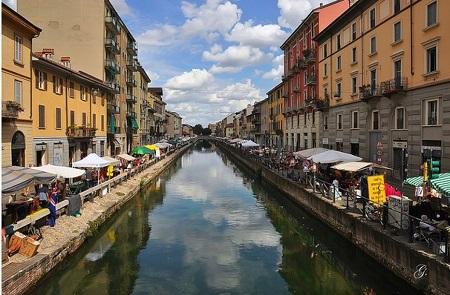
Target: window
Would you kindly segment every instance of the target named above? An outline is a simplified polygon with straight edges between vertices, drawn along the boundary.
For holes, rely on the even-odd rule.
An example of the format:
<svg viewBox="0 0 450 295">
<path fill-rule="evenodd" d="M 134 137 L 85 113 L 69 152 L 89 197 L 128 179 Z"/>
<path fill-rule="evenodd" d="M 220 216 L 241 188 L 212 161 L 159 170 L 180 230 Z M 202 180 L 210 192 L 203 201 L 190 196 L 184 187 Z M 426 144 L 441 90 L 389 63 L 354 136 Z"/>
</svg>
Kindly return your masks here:
<svg viewBox="0 0 450 295">
<path fill-rule="evenodd" d="M 400 0 L 393 0 L 393 6 L 394 14 L 396 14 L 400 12 Z"/>
<path fill-rule="evenodd" d="M 38 71 L 37 74 L 37 83 L 36 87 L 41 90 L 47 90 L 47 73 L 40 71 Z"/>
<path fill-rule="evenodd" d="M 315 125 L 315 112 L 313 109 L 312 114 L 312 125 Z"/>
<path fill-rule="evenodd" d="M 338 71 L 342 70 L 341 69 L 341 56 L 338 56 L 337 59 L 337 64 L 336 62 L 337 70 Z"/>
<path fill-rule="evenodd" d="M 83 86 L 80 85 L 80 96 L 81 100 L 86 101 L 87 99 L 87 88 Z"/>
<path fill-rule="evenodd" d="M 337 117 L 337 130 L 341 130 L 343 129 L 342 120 L 342 114 L 338 114 Z"/>
<path fill-rule="evenodd" d="M 399 42 L 401 39 L 401 22 L 398 22 L 394 24 L 394 42 Z"/>
<path fill-rule="evenodd" d="M 22 96 L 23 94 L 22 81 L 18 80 L 14 80 L 14 92 L 15 102 L 22 104 Z"/>
<path fill-rule="evenodd" d="M 405 108 L 403 107 L 397 107 L 395 110 L 395 129 L 405 129 Z"/>
<path fill-rule="evenodd" d="M 356 40 L 357 36 L 356 26 L 356 22 L 351 25 L 352 41 Z"/>
<path fill-rule="evenodd" d="M 307 113 L 304 113 L 304 126 L 308 125 L 307 124 Z"/>
<path fill-rule="evenodd" d="M 341 36 L 339 33 L 336 37 L 336 44 L 337 50 L 340 50 L 341 48 Z"/>
<path fill-rule="evenodd" d="M 104 131 L 104 115 L 101 115 L 101 131 Z"/>
<path fill-rule="evenodd" d="M 343 151 L 343 143 L 341 140 L 340 142 L 336 142 L 336 150 L 339 151 Z"/>
<path fill-rule="evenodd" d="M 327 48 L 327 44 L 324 44 L 323 49 L 323 56 L 325 59 L 328 55 Z"/>
<path fill-rule="evenodd" d="M 352 77 L 351 78 L 351 83 L 352 91 L 352 95 L 356 94 L 357 92 L 357 78 L 358 77 L 354 76 Z"/>
<path fill-rule="evenodd" d="M 353 49 L 352 47 L 352 63 L 356 63 L 357 61 L 357 50 L 355 46 Z"/>
<path fill-rule="evenodd" d="M 102 157 L 104 156 L 105 146 L 105 141 L 100 141 L 100 156 Z"/>
<path fill-rule="evenodd" d="M 394 62 L 394 77 L 396 84 L 396 86 L 402 86 L 398 83 L 401 83 L 402 71 L 402 60 L 400 59 L 395 61 Z"/>
<path fill-rule="evenodd" d="M 372 69 L 371 71 L 370 69 L 370 85 L 372 90 L 375 90 L 377 83 L 377 71 L 376 69 Z"/>
<path fill-rule="evenodd" d="M 439 120 L 438 115 L 438 100 L 436 99 L 432 99 L 434 100 L 430 100 L 426 101 L 426 125 L 432 126 L 437 125 L 438 125 Z"/>
<path fill-rule="evenodd" d="M 96 128 L 96 114 L 91 115 L 93 116 L 92 119 L 92 127 L 95 128 Z"/>
<path fill-rule="evenodd" d="M 14 57 L 14 61 L 21 63 L 22 63 L 22 56 L 23 51 L 22 44 L 23 44 L 22 37 L 15 35 L 15 44 Z"/>
<path fill-rule="evenodd" d="M 341 82 L 337 82 L 336 87 L 337 91 L 336 89 L 336 95 L 339 99 L 341 96 Z"/>
<path fill-rule="evenodd" d="M 53 77 L 53 89 L 54 93 L 58 94 L 62 94 L 63 80 L 55 75 Z"/>
<path fill-rule="evenodd" d="M 56 108 L 55 118 L 56 120 L 55 124 L 56 128 L 57 129 L 61 129 L 61 108 Z"/>
<path fill-rule="evenodd" d="M 74 95 L 74 90 L 75 86 L 73 81 L 70 81 L 69 84 L 69 96 L 72 98 L 74 98 L 75 94 Z"/>
<path fill-rule="evenodd" d="M 85 127 L 86 127 L 86 113 L 83 112 L 82 115 L 82 126 Z"/>
<path fill-rule="evenodd" d="M 39 105 L 39 128 L 45 128 L 45 106 L 43 105 Z"/>
<path fill-rule="evenodd" d="M 369 15 L 369 21 L 370 29 L 373 29 L 376 25 L 376 13 L 375 8 L 374 8 L 370 10 Z"/>
<path fill-rule="evenodd" d="M 379 111 L 376 110 L 372 112 L 372 130 L 379 130 L 380 126 L 379 125 L 380 121 L 379 120 Z"/>
<path fill-rule="evenodd" d="M 375 54 L 377 50 L 376 45 L 376 37 L 371 37 L 370 40 L 370 54 Z"/>
<path fill-rule="evenodd" d="M 426 49 L 426 73 L 432 73 L 437 71 L 437 48 L 436 46 L 432 46 L 432 47 Z"/>
<path fill-rule="evenodd" d="M 324 130 L 328 130 L 328 116 L 324 116 Z"/>
<path fill-rule="evenodd" d="M 70 126 L 75 126 L 75 113 L 74 111 L 70 111 Z"/>
<path fill-rule="evenodd" d="M 351 154 L 357 156 L 359 156 L 359 143 L 353 143 L 349 144 L 351 145 Z"/>
<path fill-rule="evenodd" d="M 359 127 L 359 112 L 357 111 L 353 111 L 352 114 L 352 129 L 358 129 Z"/>
<path fill-rule="evenodd" d="M 328 73 L 327 75 L 327 65 L 325 62 L 324 67 L 324 77 L 327 77 Z"/>
<path fill-rule="evenodd" d="M 429 27 L 437 24 L 437 1 L 435 1 L 427 5 L 426 26 Z"/>
</svg>

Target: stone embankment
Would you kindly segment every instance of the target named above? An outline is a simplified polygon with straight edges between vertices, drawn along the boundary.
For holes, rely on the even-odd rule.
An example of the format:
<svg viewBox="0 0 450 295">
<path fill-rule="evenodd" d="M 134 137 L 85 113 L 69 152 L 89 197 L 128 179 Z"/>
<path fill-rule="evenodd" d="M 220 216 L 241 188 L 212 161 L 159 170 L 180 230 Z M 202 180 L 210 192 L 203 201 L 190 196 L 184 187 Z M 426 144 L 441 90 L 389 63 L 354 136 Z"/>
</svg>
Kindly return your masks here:
<svg viewBox="0 0 450 295">
<path fill-rule="evenodd" d="M 232 159 L 247 167 L 265 181 L 276 187 L 297 204 L 319 219 L 380 263 L 380 269 L 373 271 L 384 271 L 383 267 L 387 268 L 394 274 L 405 280 L 418 289 L 428 293 L 437 294 L 450 294 L 450 265 L 444 262 L 442 258 L 424 251 L 418 243 L 411 243 L 403 236 L 397 236 L 390 234 L 388 230 L 383 230 L 381 226 L 370 222 L 360 216 L 351 212 L 327 199 L 319 196 L 299 183 L 288 179 L 270 170 L 258 162 L 247 158 L 237 149 L 220 141 L 215 141 L 218 146 Z M 426 271 L 423 277 L 417 280 L 414 276 L 418 265 L 426 265 Z"/>
<path fill-rule="evenodd" d="M 141 187 L 146 185 L 152 182 L 187 150 L 191 146 L 188 145 L 183 147 L 139 173 L 122 182 L 111 189 L 109 193 L 102 197 L 97 197 L 83 204 L 81 216 L 77 217 L 64 215 L 58 218 L 54 229 L 47 226 L 42 228 L 43 238 L 37 254 L 31 258 L 27 258 L 17 253 L 7 264 L 2 265 L 2 294 L 12 295 L 21 294 L 29 290 L 43 277 L 59 263 L 64 260 L 67 256 L 74 252 L 107 220 L 126 203 L 132 198 L 139 193 Z"/>
</svg>

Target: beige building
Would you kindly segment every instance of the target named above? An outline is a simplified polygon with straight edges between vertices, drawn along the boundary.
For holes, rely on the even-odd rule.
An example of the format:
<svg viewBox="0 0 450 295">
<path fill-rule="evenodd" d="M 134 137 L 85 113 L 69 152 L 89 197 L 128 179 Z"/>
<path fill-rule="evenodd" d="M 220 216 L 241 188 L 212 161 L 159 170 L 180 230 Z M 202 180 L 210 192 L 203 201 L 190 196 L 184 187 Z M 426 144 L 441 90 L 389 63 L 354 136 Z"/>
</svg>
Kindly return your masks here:
<svg viewBox="0 0 450 295">
<path fill-rule="evenodd" d="M 168 138 L 178 138 L 182 136 L 182 119 L 180 115 L 178 113 L 174 112 L 166 111 L 167 125 L 167 133 L 166 133 Z"/>
<path fill-rule="evenodd" d="M 32 164 L 32 125 L 33 115 L 32 111 L 31 88 L 32 84 L 31 77 L 32 73 L 31 64 L 32 40 L 40 34 L 41 30 L 19 14 L 4 4 L 2 4 L 2 166 L 28 166 Z"/>
<path fill-rule="evenodd" d="M 134 91 L 136 98 L 136 105 L 135 109 L 138 120 L 138 129 L 134 130 L 133 139 L 133 146 L 137 146 L 149 144 L 150 140 L 148 136 L 150 133 L 150 127 L 149 120 L 146 118 L 149 116 L 153 116 L 153 113 L 149 107 L 148 98 L 148 85 L 151 81 L 142 66 L 138 64 L 137 70 L 134 74 L 134 77 L 136 85 Z"/>
<path fill-rule="evenodd" d="M 182 136 L 187 137 L 193 137 L 194 133 L 193 132 L 193 127 L 187 124 L 182 124 Z"/>
<path fill-rule="evenodd" d="M 161 87 L 148 87 L 148 94 L 153 104 L 154 114 L 154 128 L 151 134 L 153 143 L 160 139 L 165 137 L 167 129 L 167 122 L 165 114 L 165 109 L 166 103 L 162 100 L 163 90 Z"/>
<path fill-rule="evenodd" d="M 131 106 L 133 102 L 126 99 L 134 96 L 133 90 L 134 86 L 127 83 L 127 77 L 132 76 L 137 69 L 136 59 L 137 55 L 137 48 L 135 40 L 115 9 L 108 0 L 79 0 L 75 1 L 57 0 L 17 0 L 18 11 L 36 24 L 43 28 L 43 33 L 33 46 L 39 50 L 43 48 L 54 48 L 55 52 L 70 56 L 73 62 L 72 66 L 108 83 L 115 91 L 116 95 L 108 99 L 108 138 L 109 154 L 114 155 L 131 149 L 133 129 L 133 123 L 136 119 L 136 113 Z M 55 56 L 56 61 L 62 56 Z"/>
</svg>

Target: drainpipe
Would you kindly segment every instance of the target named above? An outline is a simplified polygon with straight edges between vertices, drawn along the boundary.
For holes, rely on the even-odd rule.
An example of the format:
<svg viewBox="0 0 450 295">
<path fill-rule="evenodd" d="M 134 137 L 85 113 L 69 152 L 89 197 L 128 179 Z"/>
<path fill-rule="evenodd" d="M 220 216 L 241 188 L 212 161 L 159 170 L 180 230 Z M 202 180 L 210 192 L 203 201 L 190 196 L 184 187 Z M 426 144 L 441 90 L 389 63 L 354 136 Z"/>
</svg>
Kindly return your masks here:
<svg viewBox="0 0 450 295">
<path fill-rule="evenodd" d="M 413 60 L 414 62 L 413 56 L 414 52 L 413 51 L 413 23 L 414 25 L 413 18 L 413 13 L 412 9 L 413 7 L 413 3 L 410 3 L 409 11 L 410 13 L 410 72 L 412 76 L 414 75 L 414 71 Z"/>
</svg>

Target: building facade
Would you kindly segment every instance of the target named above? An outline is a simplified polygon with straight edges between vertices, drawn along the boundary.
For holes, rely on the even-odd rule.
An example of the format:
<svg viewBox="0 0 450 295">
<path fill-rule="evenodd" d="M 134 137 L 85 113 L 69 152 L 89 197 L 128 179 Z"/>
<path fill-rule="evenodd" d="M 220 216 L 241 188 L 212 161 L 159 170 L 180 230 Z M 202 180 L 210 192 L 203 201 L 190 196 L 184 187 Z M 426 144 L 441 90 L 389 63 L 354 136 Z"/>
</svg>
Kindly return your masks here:
<svg viewBox="0 0 450 295">
<path fill-rule="evenodd" d="M 33 55 L 32 66 L 33 73 L 32 78 L 33 115 L 32 142 L 33 165 L 38 166 L 49 164 L 64 166 L 70 166 L 73 162 L 81 159 L 93 152 L 101 156 L 106 155 L 107 130 L 106 126 L 107 108 L 107 99 L 109 95 L 113 94 L 114 90 L 102 81 L 83 72 L 76 71 L 71 68 L 71 61 L 69 57 L 62 57 L 60 61 L 54 61 L 53 49 L 46 49 Z"/>
<path fill-rule="evenodd" d="M 165 109 L 166 103 L 162 100 L 163 90 L 161 87 L 149 87 L 148 90 L 148 94 L 153 104 L 154 112 L 154 132 L 151 134 L 154 142 L 155 142 L 162 138 L 166 137 L 167 127 L 167 122 L 165 113 Z"/>
<path fill-rule="evenodd" d="M 280 83 L 272 89 L 267 93 L 268 97 L 269 116 L 268 145 L 270 145 L 281 149 L 284 145 L 283 142 L 283 138 L 285 126 L 285 121 L 283 113 L 284 108 L 283 83 Z"/>
<path fill-rule="evenodd" d="M 134 90 L 137 100 L 137 106 L 136 110 L 138 121 L 138 129 L 136 130 L 137 136 L 135 135 L 133 141 L 133 146 L 140 146 L 150 144 L 150 128 L 152 125 L 153 118 L 148 118 L 153 116 L 153 111 L 149 104 L 148 99 L 148 86 L 151 81 L 147 74 L 143 68 L 139 63 L 135 74 L 136 86 Z"/>
<path fill-rule="evenodd" d="M 182 136 L 182 119 L 180 115 L 178 113 L 174 112 L 166 111 L 167 127 L 167 131 L 166 133 L 168 138 L 178 138 Z"/>
<path fill-rule="evenodd" d="M 250 131 L 249 138 L 255 142 L 260 143 L 261 143 L 261 135 L 262 137 L 261 130 L 261 101 L 258 101 L 260 102 L 256 102 L 253 106 L 253 109 L 251 113 L 247 118 L 247 119 L 250 123 Z"/>
<path fill-rule="evenodd" d="M 37 37 L 40 34 L 41 30 L 19 14 L 4 4 L 2 4 L 2 167 L 14 165 L 15 166 L 28 166 L 32 164 L 32 123 L 33 119 L 31 94 L 32 88 L 32 81 L 31 58 L 33 38 Z"/>
<path fill-rule="evenodd" d="M 108 98 L 108 114 L 107 118 L 108 132 L 108 153 L 113 155 L 125 152 L 131 148 L 135 127 L 132 122 L 137 121 L 135 107 L 132 98 L 136 95 L 133 93 L 134 85 L 130 84 L 130 78 L 137 69 L 137 50 L 136 41 L 114 8 L 108 0 L 85 0 L 73 1 L 55 0 L 51 1 L 41 0 L 30 1 L 26 0 L 17 0 L 17 7 L 18 11 L 35 23 L 42 27 L 44 31 L 35 45 L 38 50 L 45 48 L 54 48 L 55 52 L 70 56 L 73 62 L 72 66 L 97 78 L 107 83 L 115 90 L 115 94 Z M 62 56 L 55 56 L 56 61 Z"/>
<path fill-rule="evenodd" d="M 270 110 L 269 99 L 267 98 L 261 101 L 261 116 L 260 114 L 261 120 L 261 134 L 260 139 L 257 143 L 264 146 L 268 146 L 270 141 L 270 139 L 269 141 L 270 135 L 269 135 L 271 125 L 270 122 Z"/>
<path fill-rule="evenodd" d="M 320 47 L 319 80 L 319 97 L 330 97 L 330 109 L 324 116 L 323 146 L 358 155 L 369 161 L 376 162 L 394 168 L 394 177 L 400 179 L 421 174 L 420 167 L 426 158 L 441 162 L 441 169 L 446 170 L 450 169 L 450 114 L 450 69 L 447 65 L 445 52 L 450 50 L 450 35 L 444 31 L 450 28 L 450 2 L 438 0 L 389 1 L 368 0 L 357 2 L 316 37 Z"/>
<path fill-rule="evenodd" d="M 316 79 L 318 71 L 317 46 L 314 40 L 315 36 L 348 8 L 350 2 L 343 0 L 339 0 L 326 5 L 321 5 L 314 9 L 310 13 L 282 45 L 281 48 L 284 52 L 283 96 L 284 100 L 285 129 L 284 138 L 285 147 L 290 151 L 296 151 L 300 149 L 312 148 L 317 146 L 322 128 L 322 110 L 324 106 L 324 101 L 319 99 L 318 94 L 318 84 Z"/>
<path fill-rule="evenodd" d="M 193 135 L 194 135 L 192 126 L 187 124 L 182 124 L 182 136 L 185 137 L 193 137 Z"/>
</svg>

